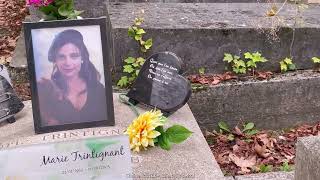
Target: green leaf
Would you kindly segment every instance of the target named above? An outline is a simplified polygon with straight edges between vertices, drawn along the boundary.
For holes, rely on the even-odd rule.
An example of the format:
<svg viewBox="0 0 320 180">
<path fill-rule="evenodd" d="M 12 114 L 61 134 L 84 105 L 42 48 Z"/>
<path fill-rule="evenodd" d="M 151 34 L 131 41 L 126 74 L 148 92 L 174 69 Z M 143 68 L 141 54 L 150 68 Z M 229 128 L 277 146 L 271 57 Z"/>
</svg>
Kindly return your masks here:
<svg viewBox="0 0 320 180">
<path fill-rule="evenodd" d="M 74 15 L 77 16 L 81 15 L 84 11 L 80 11 L 74 10 Z"/>
<path fill-rule="evenodd" d="M 246 65 L 244 61 L 242 60 L 235 60 L 235 64 L 239 67 L 246 67 Z"/>
<path fill-rule="evenodd" d="M 313 63 L 320 63 L 320 58 L 314 57 L 312 59 Z"/>
<path fill-rule="evenodd" d="M 144 48 L 148 50 L 149 49 L 152 47 L 153 43 L 152 39 L 149 39 L 145 42 L 144 47 Z"/>
<path fill-rule="evenodd" d="M 124 60 L 127 64 L 131 64 L 135 62 L 136 60 L 136 59 L 132 57 L 129 57 Z"/>
<path fill-rule="evenodd" d="M 242 132 L 245 132 L 254 128 L 255 124 L 254 126 L 254 123 L 250 122 L 246 124 L 245 123 L 244 130 L 243 128 Z"/>
<path fill-rule="evenodd" d="M 286 72 L 288 69 L 287 65 L 284 61 L 280 61 L 280 66 L 281 72 Z"/>
<path fill-rule="evenodd" d="M 238 74 L 242 74 L 246 73 L 246 65 L 244 61 L 242 60 L 235 60 L 233 61 L 234 63 L 232 66 L 234 72 Z"/>
<path fill-rule="evenodd" d="M 247 65 L 248 67 L 257 68 L 257 67 L 256 63 L 261 62 L 267 62 L 268 60 L 261 56 L 261 53 L 257 52 L 256 52 L 252 54 L 248 52 L 247 52 L 244 54 L 246 59 L 250 59 L 247 63 Z"/>
<path fill-rule="evenodd" d="M 141 57 L 138 57 L 136 62 L 139 64 L 140 64 L 141 67 L 144 63 L 145 61 L 145 59 Z"/>
<path fill-rule="evenodd" d="M 138 75 L 140 71 L 141 70 L 136 70 L 135 73 L 137 77 Z"/>
<path fill-rule="evenodd" d="M 201 68 L 199 68 L 198 71 L 200 75 L 206 74 L 205 73 L 205 68 L 203 67 Z"/>
<path fill-rule="evenodd" d="M 136 41 L 140 41 L 142 39 L 142 35 L 136 34 L 134 37 Z"/>
<path fill-rule="evenodd" d="M 141 35 L 147 33 L 143 30 L 145 29 L 139 29 L 135 32 L 137 35 Z"/>
<path fill-rule="evenodd" d="M 136 62 L 135 62 L 131 64 L 133 65 L 131 66 L 136 67 L 134 68 L 141 66 Z"/>
<path fill-rule="evenodd" d="M 246 68 L 240 68 L 239 71 L 240 74 L 245 74 L 246 72 Z"/>
<path fill-rule="evenodd" d="M 285 58 L 283 61 L 288 65 L 293 64 L 292 61 L 293 60 L 289 58 Z"/>
<path fill-rule="evenodd" d="M 256 68 L 257 66 L 255 62 L 251 60 L 247 62 L 247 67 L 249 67 Z"/>
<path fill-rule="evenodd" d="M 148 50 L 143 47 L 141 47 L 140 50 L 144 53 L 148 52 L 146 51 Z"/>
<path fill-rule="evenodd" d="M 264 173 L 269 172 L 272 170 L 273 166 L 271 165 L 266 165 L 262 164 L 260 167 L 260 172 Z"/>
<path fill-rule="evenodd" d="M 257 134 L 259 131 L 255 129 L 251 130 L 249 130 L 246 132 L 245 133 L 247 136 L 251 136 Z"/>
<path fill-rule="evenodd" d="M 118 81 L 117 86 L 122 87 L 126 87 L 128 84 L 128 77 L 126 76 L 122 76 L 120 80 Z"/>
<path fill-rule="evenodd" d="M 135 33 L 134 29 L 131 27 L 129 27 L 128 30 L 128 36 L 134 38 L 136 34 Z"/>
<path fill-rule="evenodd" d="M 288 65 L 289 70 L 294 71 L 292 70 L 296 70 L 296 65 L 295 64 L 292 64 Z"/>
<path fill-rule="evenodd" d="M 39 9 L 40 11 L 47 15 L 51 14 L 52 12 L 56 12 L 54 11 L 58 9 L 54 6 L 50 4 L 46 6 L 41 6 Z"/>
<path fill-rule="evenodd" d="M 64 4 L 58 8 L 58 11 L 61 16 L 67 16 L 72 13 L 73 10 L 72 9 L 68 4 Z"/>
<path fill-rule="evenodd" d="M 286 161 L 284 162 L 283 163 L 281 167 L 280 165 L 280 170 L 283 171 L 287 172 L 292 171 L 292 166 L 289 165 L 287 161 Z"/>
<path fill-rule="evenodd" d="M 130 65 L 125 65 L 124 64 L 123 69 L 124 67 L 123 72 L 132 73 L 134 70 L 132 66 Z"/>
<path fill-rule="evenodd" d="M 165 132 L 161 132 L 163 133 L 159 132 L 162 134 L 159 136 L 158 137 L 158 143 L 161 148 L 165 150 L 170 150 L 172 145 L 171 144 Z"/>
<path fill-rule="evenodd" d="M 253 57 L 251 53 L 247 52 L 244 54 L 246 59 L 253 59 Z"/>
<path fill-rule="evenodd" d="M 267 58 L 261 57 L 259 61 L 260 62 L 267 62 L 269 60 L 265 59 Z"/>
<path fill-rule="evenodd" d="M 183 126 L 179 125 L 173 125 L 173 126 L 169 128 L 166 130 L 166 134 L 168 138 L 169 141 L 173 143 L 180 143 L 186 140 L 192 133 L 192 132 L 188 130 L 188 129 Z"/>
<path fill-rule="evenodd" d="M 134 82 L 136 78 L 135 74 L 132 74 L 132 76 L 128 78 L 128 82 L 130 83 Z"/>
<path fill-rule="evenodd" d="M 164 133 L 164 129 L 163 126 L 158 126 L 158 128 L 157 126 L 155 130 L 161 133 L 161 134 Z"/>
<path fill-rule="evenodd" d="M 234 139 L 235 139 L 233 134 L 229 134 L 227 137 L 228 140 L 230 141 L 234 141 Z"/>
<path fill-rule="evenodd" d="M 135 18 L 134 23 L 136 26 L 139 26 L 143 23 L 144 19 L 145 18 Z"/>
<path fill-rule="evenodd" d="M 229 127 L 224 121 L 220 121 L 218 124 L 218 125 L 220 129 L 230 133 L 230 131 Z"/>
<path fill-rule="evenodd" d="M 232 55 L 228 53 L 224 53 L 224 57 L 223 61 L 230 63 L 233 61 L 233 56 Z"/>
<path fill-rule="evenodd" d="M 235 60 L 239 60 L 240 58 L 240 56 L 236 56 L 235 54 L 234 59 Z"/>
</svg>

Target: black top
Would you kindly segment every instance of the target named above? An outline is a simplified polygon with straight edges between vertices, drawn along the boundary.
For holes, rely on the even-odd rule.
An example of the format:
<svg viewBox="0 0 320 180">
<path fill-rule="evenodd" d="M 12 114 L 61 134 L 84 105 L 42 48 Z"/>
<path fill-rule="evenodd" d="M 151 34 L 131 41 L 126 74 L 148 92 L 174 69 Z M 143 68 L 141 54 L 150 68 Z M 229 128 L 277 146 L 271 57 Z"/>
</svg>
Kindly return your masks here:
<svg viewBox="0 0 320 180">
<path fill-rule="evenodd" d="M 39 104 L 42 124 L 43 126 L 50 125 L 50 119 L 59 123 L 53 125 L 59 125 L 68 124 L 107 120 L 106 103 L 106 99 L 104 86 L 100 83 L 97 83 L 95 87 L 89 86 L 87 88 L 87 98 L 85 103 L 83 107 L 79 110 L 75 109 L 73 105 L 67 98 L 63 97 L 61 91 L 52 81 L 48 80 L 42 81 L 38 83 Z"/>
</svg>

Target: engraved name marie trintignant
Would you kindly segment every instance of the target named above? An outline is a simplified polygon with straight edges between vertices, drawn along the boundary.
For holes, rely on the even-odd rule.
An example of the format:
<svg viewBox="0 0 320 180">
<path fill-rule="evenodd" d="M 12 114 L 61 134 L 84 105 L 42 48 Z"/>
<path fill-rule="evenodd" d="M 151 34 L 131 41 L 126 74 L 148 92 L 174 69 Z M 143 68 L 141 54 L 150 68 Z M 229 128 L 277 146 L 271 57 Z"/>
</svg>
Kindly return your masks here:
<svg viewBox="0 0 320 180">
<path fill-rule="evenodd" d="M 90 152 L 86 152 L 74 151 L 69 154 L 71 155 L 65 155 L 49 156 L 43 155 L 42 158 L 40 167 L 41 166 L 45 166 L 51 164 L 55 164 L 66 163 L 72 161 L 80 161 L 93 159 L 97 159 L 101 161 L 103 161 L 107 159 L 107 157 L 113 157 L 120 156 L 124 156 L 125 154 L 123 145 L 122 145 L 117 149 L 106 151 L 101 151 L 99 152 L 95 150 L 93 150 Z"/>
</svg>

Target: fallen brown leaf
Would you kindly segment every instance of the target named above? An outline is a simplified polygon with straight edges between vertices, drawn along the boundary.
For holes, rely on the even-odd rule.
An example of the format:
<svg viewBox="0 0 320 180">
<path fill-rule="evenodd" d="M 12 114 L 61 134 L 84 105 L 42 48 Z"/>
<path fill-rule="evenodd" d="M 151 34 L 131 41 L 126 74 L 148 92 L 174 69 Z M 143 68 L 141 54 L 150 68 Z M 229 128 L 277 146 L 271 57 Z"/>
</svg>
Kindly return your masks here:
<svg viewBox="0 0 320 180">
<path fill-rule="evenodd" d="M 270 152 L 267 148 L 266 145 L 262 144 L 264 145 L 260 145 L 256 140 L 255 142 L 254 149 L 257 154 L 261 157 L 266 158 L 269 156 L 270 156 Z"/>
<path fill-rule="evenodd" d="M 265 72 L 259 72 L 255 73 L 258 75 L 256 77 L 259 79 L 263 80 L 266 79 L 270 79 L 272 77 L 273 73 L 269 71 Z"/>
<path fill-rule="evenodd" d="M 243 132 L 242 132 L 238 126 L 237 125 L 234 129 L 233 133 L 236 135 L 240 136 L 244 136 Z"/>
<path fill-rule="evenodd" d="M 229 155 L 228 157 L 229 153 L 230 152 L 225 152 L 220 154 L 219 153 L 217 160 L 218 163 L 221 164 L 226 164 L 230 162 Z"/>
<path fill-rule="evenodd" d="M 256 156 L 252 156 L 245 159 L 244 157 L 239 157 L 236 155 L 232 153 L 230 153 L 229 156 L 230 160 L 239 167 L 240 167 L 242 172 L 247 173 L 251 171 L 247 168 L 249 168 L 253 167 L 256 163 Z"/>
</svg>

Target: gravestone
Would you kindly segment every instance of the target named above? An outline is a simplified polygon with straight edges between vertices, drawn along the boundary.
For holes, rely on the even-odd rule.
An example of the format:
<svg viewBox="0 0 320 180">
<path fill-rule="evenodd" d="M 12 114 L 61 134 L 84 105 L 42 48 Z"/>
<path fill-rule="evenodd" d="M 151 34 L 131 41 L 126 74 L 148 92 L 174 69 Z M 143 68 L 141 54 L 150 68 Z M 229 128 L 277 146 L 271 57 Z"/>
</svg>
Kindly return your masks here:
<svg viewBox="0 0 320 180">
<path fill-rule="evenodd" d="M 167 126 L 171 126 L 175 124 L 180 124 L 188 128 L 193 134 L 187 140 L 180 144 L 176 144 L 170 151 L 166 151 L 158 147 L 150 148 L 146 151 L 138 153 L 132 153 L 131 159 L 133 166 L 133 173 L 130 177 L 143 180 L 148 179 L 197 179 L 219 180 L 224 178 L 223 174 L 218 165 L 197 123 L 192 114 L 188 105 L 185 105 L 168 118 Z M 12 124 L 4 123 L 0 123 L 0 150 L 25 145 L 67 141 L 92 137 L 110 136 L 121 135 L 136 116 L 129 106 L 125 105 L 119 101 L 119 94 L 114 94 L 115 120 L 115 126 L 111 127 L 104 127 L 83 129 L 67 131 L 56 132 L 38 135 L 35 135 L 34 130 L 33 123 L 31 101 L 25 102 L 25 107 L 17 116 L 17 122 Z M 138 108 L 139 113 L 143 113 L 145 110 Z"/>
<path fill-rule="evenodd" d="M 134 103 L 141 103 L 153 106 L 161 110 L 168 115 L 169 114 L 177 110 L 186 104 L 191 95 L 191 87 L 189 82 L 185 77 L 181 76 L 183 63 L 181 59 L 174 54 L 170 52 L 160 52 L 162 53 L 157 53 L 151 56 L 147 59 L 142 67 L 136 80 L 127 95 Z"/>
</svg>

